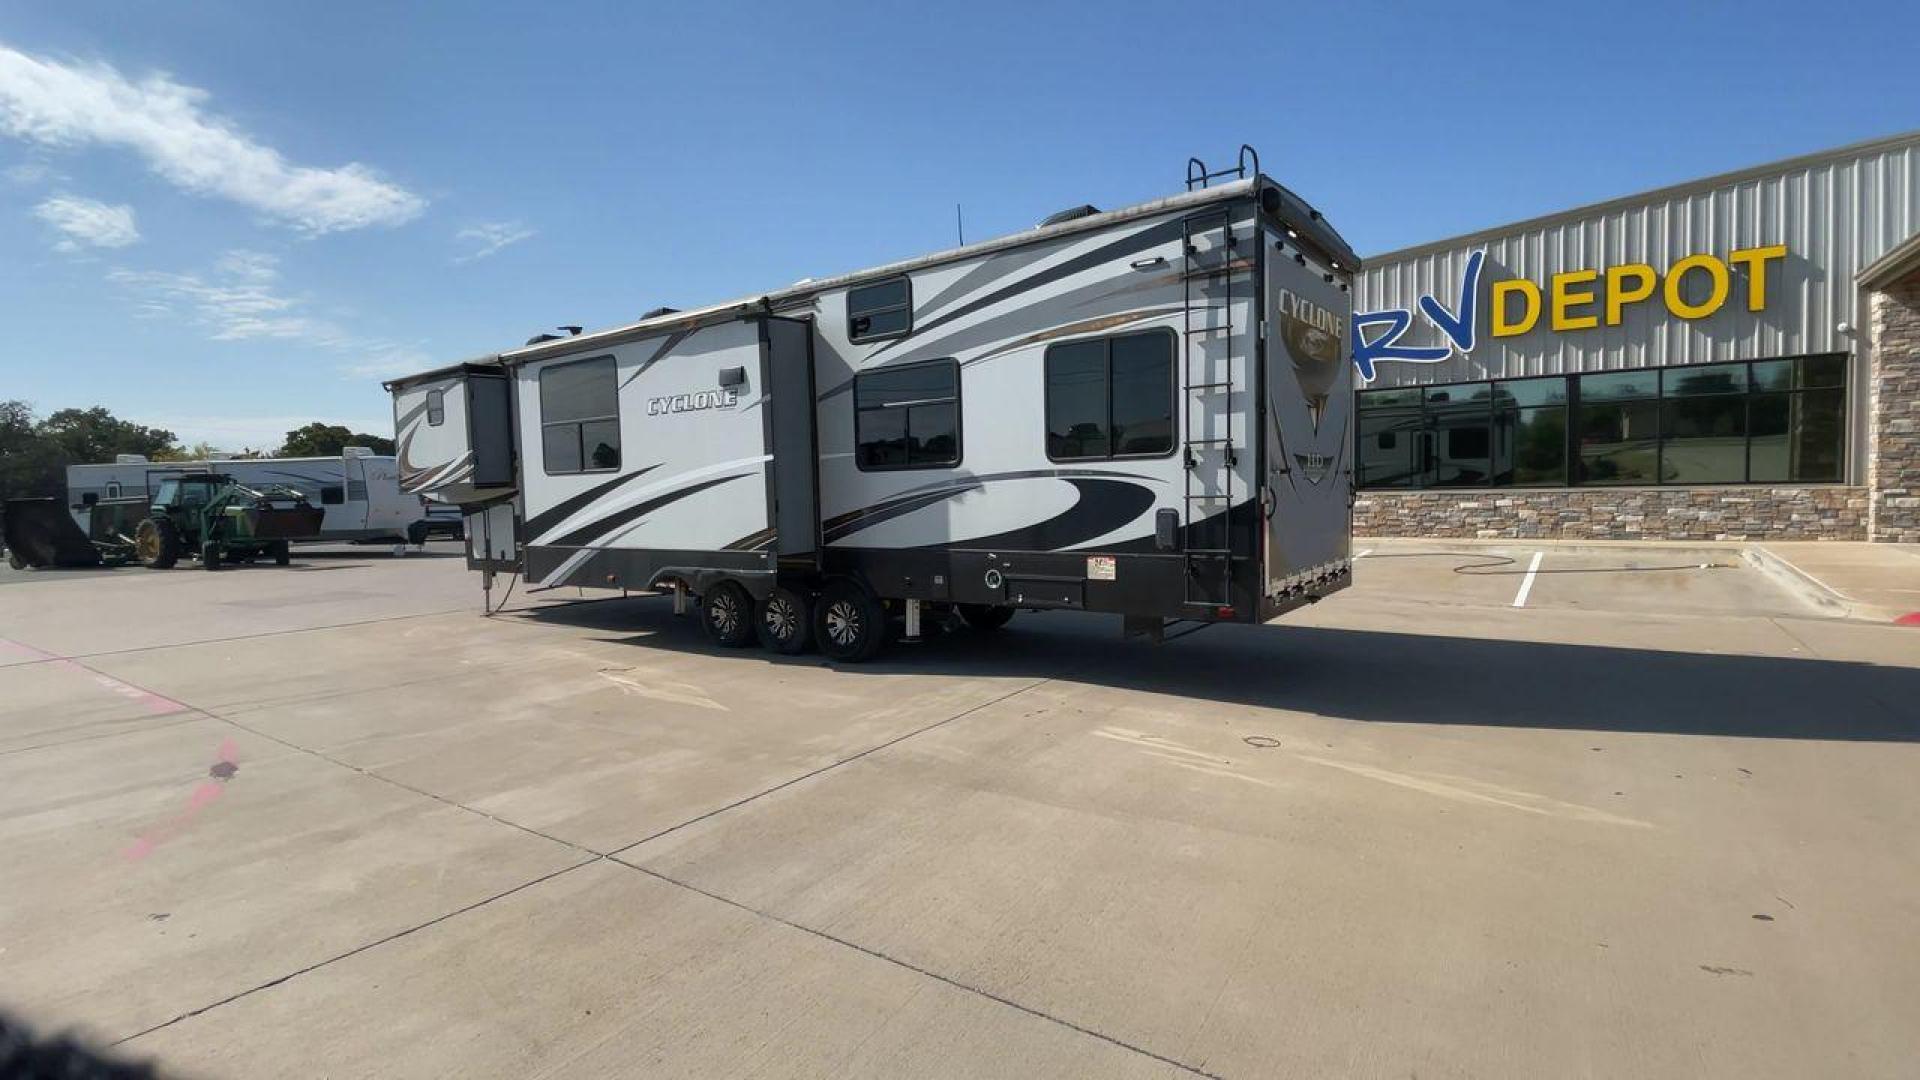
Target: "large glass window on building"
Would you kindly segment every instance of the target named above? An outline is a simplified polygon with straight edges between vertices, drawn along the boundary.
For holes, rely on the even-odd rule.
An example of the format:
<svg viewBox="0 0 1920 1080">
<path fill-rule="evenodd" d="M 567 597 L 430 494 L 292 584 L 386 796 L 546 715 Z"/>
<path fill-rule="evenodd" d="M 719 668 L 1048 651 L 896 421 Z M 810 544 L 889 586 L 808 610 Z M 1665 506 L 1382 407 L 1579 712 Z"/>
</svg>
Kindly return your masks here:
<svg viewBox="0 0 1920 1080">
<path fill-rule="evenodd" d="M 1566 456 L 1568 387 L 1564 377 L 1501 381 L 1493 384 L 1494 428 L 1494 484 L 1499 485 L 1526 486 L 1566 486 L 1568 480 Z"/>
<path fill-rule="evenodd" d="M 1751 483 L 1831 483 L 1843 479 L 1847 358 L 1841 354 L 1775 360 L 1726 363 L 1367 391 L 1358 394 L 1356 482 L 1366 488 L 1434 488 L 1699 485 Z"/>
</svg>

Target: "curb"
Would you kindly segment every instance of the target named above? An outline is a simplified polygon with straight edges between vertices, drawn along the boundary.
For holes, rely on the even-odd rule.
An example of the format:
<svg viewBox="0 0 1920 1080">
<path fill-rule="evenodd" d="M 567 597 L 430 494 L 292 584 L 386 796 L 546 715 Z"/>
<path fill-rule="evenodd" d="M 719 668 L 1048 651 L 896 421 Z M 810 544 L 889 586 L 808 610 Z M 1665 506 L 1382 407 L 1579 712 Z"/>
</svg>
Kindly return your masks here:
<svg viewBox="0 0 1920 1080">
<path fill-rule="evenodd" d="M 1415 540 L 1422 545 L 1438 552 L 1473 554 L 1492 548 L 1504 548 L 1618 557 L 1630 551 L 1690 561 L 1729 559 L 1739 557 L 1748 546 L 1740 541 L 1664 541 L 1550 540 L 1519 538 L 1444 538 L 1432 539 L 1399 537 L 1377 538 L 1355 537 L 1353 543 L 1354 549 L 1365 549 L 1376 540 L 1397 542 Z"/>
<path fill-rule="evenodd" d="M 1878 612 L 1862 612 L 1855 603 L 1787 560 L 1760 545 L 1749 545 L 1740 549 L 1743 561 L 1803 601 L 1832 617 L 1873 619 Z"/>
</svg>

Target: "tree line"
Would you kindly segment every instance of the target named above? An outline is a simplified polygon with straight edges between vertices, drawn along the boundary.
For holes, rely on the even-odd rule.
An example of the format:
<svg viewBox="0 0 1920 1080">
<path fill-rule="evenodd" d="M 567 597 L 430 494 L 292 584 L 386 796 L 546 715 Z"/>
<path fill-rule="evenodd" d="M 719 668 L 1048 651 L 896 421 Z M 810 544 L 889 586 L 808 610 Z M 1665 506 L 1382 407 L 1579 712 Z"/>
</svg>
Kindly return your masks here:
<svg viewBox="0 0 1920 1080">
<path fill-rule="evenodd" d="M 221 451 L 204 442 L 183 446 L 173 432 L 120 419 L 103 407 L 62 409 L 38 418 L 27 401 L 0 401 L 0 498 L 60 495 L 65 491 L 65 468 L 71 464 L 110 463 L 120 454 L 139 454 L 156 461 L 203 460 Z M 316 421 L 286 433 L 283 443 L 270 450 L 242 449 L 234 457 L 337 456 L 345 446 L 366 446 L 378 454 L 393 454 L 394 444 L 390 438 L 352 431 L 345 426 Z"/>
</svg>

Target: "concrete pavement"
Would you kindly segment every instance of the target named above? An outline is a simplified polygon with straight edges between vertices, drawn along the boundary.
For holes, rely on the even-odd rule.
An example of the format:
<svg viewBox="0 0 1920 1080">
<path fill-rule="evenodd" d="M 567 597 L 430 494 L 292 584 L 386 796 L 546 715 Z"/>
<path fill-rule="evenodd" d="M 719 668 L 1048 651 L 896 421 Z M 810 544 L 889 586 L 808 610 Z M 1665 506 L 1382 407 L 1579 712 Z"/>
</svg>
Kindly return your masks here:
<svg viewBox="0 0 1920 1080">
<path fill-rule="evenodd" d="M 183 1075 L 1271 1076 L 1889 1075 L 1920 1052 L 1909 1018 L 1920 1006 L 1919 891 L 1920 652 L 1909 629 L 1828 618 L 1736 557 L 1646 550 L 1445 549 L 1402 541 L 1361 559 L 1355 588 L 1276 627 L 1216 627 L 1158 648 L 1123 642 L 1107 618 L 1021 615 L 1002 635 L 955 635 L 858 669 L 711 649 L 659 599 L 526 606 L 489 620 L 458 560 L 345 559 L 338 570 L 34 579 L 1 592 L 0 833 L 0 1005 L 42 1026 L 71 1026 Z"/>
</svg>

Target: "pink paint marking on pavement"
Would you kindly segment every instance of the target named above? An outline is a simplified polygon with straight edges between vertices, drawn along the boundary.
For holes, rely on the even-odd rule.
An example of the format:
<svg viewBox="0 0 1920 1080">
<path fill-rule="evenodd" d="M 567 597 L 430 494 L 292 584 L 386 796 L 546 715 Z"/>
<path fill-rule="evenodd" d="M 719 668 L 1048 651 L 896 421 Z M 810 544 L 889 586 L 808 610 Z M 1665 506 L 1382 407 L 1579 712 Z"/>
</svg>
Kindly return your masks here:
<svg viewBox="0 0 1920 1080">
<path fill-rule="evenodd" d="M 18 642 L 0 638 L 0 652 L 23 656 L 79 673 L 98 686 L 107 691 L 139 705 L 154 715 L 166 715 L 190 710 L 190 706 L 145 689 L 108 676 L 70 658 L 38 649 Z"/>
<path fill-rule="evenodd" d="M 1920 627 L 1920 612 L 1911 612 L 1894 619 L 1895 625 Z"/>
<path fill-rule="evenodd" d="M 236 774 L 238 766 L 238 747 L 233 739 L 227 738 L 219 745 L 215 764 L 209 770 L 210 779 L 199 782 L 191 792 L 184 808 L 135 840 L 122 854 L 129 861 L 138 862 L 153 854 L 161 845 L 180 836 L 203 810 L 221 797 L 226 789 L 225 781 Z"/>
</svg>

